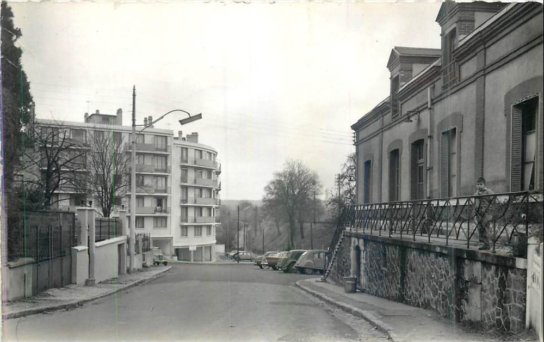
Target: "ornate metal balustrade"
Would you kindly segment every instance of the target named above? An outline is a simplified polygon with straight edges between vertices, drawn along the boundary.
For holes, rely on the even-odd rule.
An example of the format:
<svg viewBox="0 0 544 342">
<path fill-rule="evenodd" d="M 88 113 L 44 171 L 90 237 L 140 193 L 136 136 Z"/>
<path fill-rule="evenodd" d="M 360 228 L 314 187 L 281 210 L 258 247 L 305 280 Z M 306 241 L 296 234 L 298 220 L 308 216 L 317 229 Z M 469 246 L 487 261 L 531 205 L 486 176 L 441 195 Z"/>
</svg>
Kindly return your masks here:
<svg viewBox="0 0 544 342">
<path fill-rule="evenodd" d="M 520 235 L 527 237 L 533 231 L 541 230 L 543 221 L 543 193 L 518 192 L 489 195 L 398 202 L 378 203 L 352 206 L 347 214 L 345 226 L 347 230 L 360 231 L 371 234 L 401 239 L 424 240 L 441 243 L 463 245 L 467 247 L 478 244 L 479 225 L 487 227 L 487 232 L 493 253 L 497 246 L 504 246 L 511 245 L 513 239 L 518 239 Z"/>
</svg>

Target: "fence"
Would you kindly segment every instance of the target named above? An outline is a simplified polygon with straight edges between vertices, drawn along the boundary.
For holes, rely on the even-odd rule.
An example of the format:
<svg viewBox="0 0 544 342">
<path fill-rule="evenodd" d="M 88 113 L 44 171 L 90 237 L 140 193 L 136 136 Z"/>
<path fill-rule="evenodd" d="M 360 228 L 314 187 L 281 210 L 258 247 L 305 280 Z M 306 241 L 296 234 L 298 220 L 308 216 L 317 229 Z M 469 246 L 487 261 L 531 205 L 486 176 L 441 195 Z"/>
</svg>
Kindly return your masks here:
<svg viewBox="0 0 544 342">
<path fill-rule="evenodd" d="M 47 211 L 49 212 L 27 212 L 21 215 L 19 220 L 10 222 L 16 226 L 10 226 L 8 234 L 8 260 L 14 260 L 20 258 L 33 258 L 35 262 L 39 262 L 69 255 L 71 254 L 71 247 L 76 244 L 75 227 L 75 216 L 72 212 L 67 212 Z"/>
<path fill-rule="evenodd" d="M 413 239 L 425 237 L 429 243 L 436 238 L 442 240 L 447 245 L 454 241 L 462 242 L 468 248 L 477 241 L 479 227 L 486 226 L 493 252 L 498 245 L 517 244 L 515 240 L 526 239 L 532 230 L 542 229 L 542 212 L 543 198 L 542 193 L 519 192 L 477 196 L 473 196 L 443 199 L 436 199 L 368 204 L 353 206 L 349 210 L 346 222 L 349 229 L 361 230 L 367 233 L 381 235 L 403 239 L 407 236 Z M 524 251 L 517 251 L 522 255 Z"/>
<path fill-rule="evenodd" d="M 71 282 L 72 268 L 71 248 L 77 244 L 77 239 L 75 235 L 75 215 L 71 212 L 49 211 L 45 212 L 28 212 L 22 213 L 15 219 L 11 219 L 8 228 L 8 260 L 12 261 L 22 258 L 31 258 L 30 262 L 25 265 L 32 265 L 28 271 L 31 277 L 27 280 L 26 271 L 23 271 L 25 274 L 17 285 L 26 289 L 27 283 L 32 285 L 30 293 L 36 294 L 49 288 L 65 286 Z M 10 271 L 15 280 L 17 273 L 21 273 L 20 266 L 10 267 Z"/>
<path fill-rule="evenodd" d="M 122 232 L 122 228 L 120 219 L 115 218 L 96 218 L 95 221 L 96 222 L 95 227 L 95 242 L 97 242 L 105 240 L 116 237 L 121 236 Z"/>
</svg>

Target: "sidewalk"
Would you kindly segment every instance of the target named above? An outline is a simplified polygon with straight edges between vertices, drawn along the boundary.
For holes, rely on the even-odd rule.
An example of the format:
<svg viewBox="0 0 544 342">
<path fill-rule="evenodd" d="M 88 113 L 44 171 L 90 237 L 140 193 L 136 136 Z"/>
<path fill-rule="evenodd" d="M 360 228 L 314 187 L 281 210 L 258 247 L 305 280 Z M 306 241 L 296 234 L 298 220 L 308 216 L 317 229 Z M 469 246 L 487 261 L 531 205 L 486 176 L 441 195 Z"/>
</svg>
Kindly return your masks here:
<svg viewBox="0 0 544 342">
<path fill-rule="evenodd" d="M 118 278 L 102 282 L 94 286 L 84 286 L 70 285 L 66 287 L 49 289 L 33 297 L 3 304 L 2 311 L 2 318 L 7 319 L 16 318 L 48 311 L 67 309 L 83 305 L 85 303 L 99 298 L 104 297 L 155 278 L 169 270 L 172 266 L 157 266 L 133 273 L 123 275 Z"/>
<path fill-rule="evenodd" d="M 513 340 L 508 337 L 501 337 L 496 335 L 490 336 L 475 332 L 469 332 L 461 327 L 457 327 L 451 321 L 441 318 L 434 312 L 377 297 L 363 293 L 345 293 L 344 288 L 327 282 L 323 282 L 318 278 L 312 278 L 297 281 L 296 285 L 300 288 L 331 304 L 368 321 L 390 337 L 394 342 L 415 341 L 431 341 L 435 342 L 442 341 L 498 341 Z M 509 336 L 519 341 L 527 337 L 527 341 L 534 341 L 533 336 L 522 334 L 524 336 Z"/>
</svg>

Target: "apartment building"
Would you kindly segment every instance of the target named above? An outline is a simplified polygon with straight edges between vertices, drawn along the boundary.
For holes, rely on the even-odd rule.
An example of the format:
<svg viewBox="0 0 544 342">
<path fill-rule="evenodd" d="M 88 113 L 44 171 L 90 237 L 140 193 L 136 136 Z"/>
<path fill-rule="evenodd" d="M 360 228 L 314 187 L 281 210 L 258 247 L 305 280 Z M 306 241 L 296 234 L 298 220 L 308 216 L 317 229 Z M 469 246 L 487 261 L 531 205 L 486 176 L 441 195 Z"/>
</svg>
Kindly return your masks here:
<svg viewBox="0 0 544 342">
<path fill-rule="evenodd" d="M 542 3 L 459 3 L 447 1 L 442 4 L 436 19 L 441 28 L 442 44 L 439 49 L 425 49 L 414 47 L 394 47 L 386 64 L 390 72 L 390 95 L 351 126 L 356 135 L 357 173 L 357 200 L 359 204 L 464 196 L 474 194 L 476 179 L 485 176 L 488 186 L 496 192 L 542 191 L 544 182 L 542 97 L 543 91 L 543 47 Z"/>
<path fill-rule="evenodd" d="M 193 133 L 184 138 L 181 131 L 175 138 L 172 130 L 159 129 L 148 125 L 153 120 L 149 116 L 145 121 L 146 129 L 138 132 L 136 136 L 136 198 L 135 227 L 136 234 L 150 234 L 153 246 L 161 249 L 165 255 L 188 261 L 210 261 L 214 259 L 215 251 L 215 235 L 219 212 L 220 170 L 216 150 L 198 142 L 198 133 Z M 71 140 L 79 142 L 78 148 L 90 153 L 94 135 L 101 134 L 110 134 L 114 140 L 121 141 L 130 159 L 130 137 L 132 126 L 122 126 L 122 110 L 119 109 L 115 115 L 101 113 L 85 114 L 83 123 L 78 122 L 58 121 L 38 119 L 37 124 L 43 130 L 62 130 Z M 59 186 L 54 196 L 53 206 L 63 209 L 73 210 L 76 206 L 93 201 L 93 206 L 98 208 L 98 204 L 90 190 L 70 184 Z M 130 208 L 130 186 L 126 186 L 115 200 L 114 216 L 120 207 Z M 88 153 L 82 157 L 77 177 L 84 178 L 92 171 L 88 168 Z M 124 177 L 130 177 L 130 167 L 128 167 Z"/>
</svg>

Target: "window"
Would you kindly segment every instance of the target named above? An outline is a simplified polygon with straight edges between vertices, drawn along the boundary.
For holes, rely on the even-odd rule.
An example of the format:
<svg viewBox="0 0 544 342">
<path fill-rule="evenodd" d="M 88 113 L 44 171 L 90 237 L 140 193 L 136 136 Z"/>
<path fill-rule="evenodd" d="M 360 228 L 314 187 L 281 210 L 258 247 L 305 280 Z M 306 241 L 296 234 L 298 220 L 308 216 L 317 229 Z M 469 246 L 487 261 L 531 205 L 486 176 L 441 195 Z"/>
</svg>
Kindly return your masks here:
<svg viewBox="0 0 544 342">
<path fill-rule="evenodd" d="M 211 236 L 212 234 L 212 227 L 210 226 L 206 226 L 206 234 L 207 236 Z"/>
<path fill-rule="evenodd" d="M 144 165 L 145 163 L 145 155 L 143 154 L 137 154 L 136 157 L 137 165 Z"/>
<path fill-rule="evenodd" d="M 144 186 L 144 176 L 142 175 L 136 175 L 136 185 L 139 186 Z"/>
<path fill-rule="evenodd" d="M 144 134 L 136 134 L 136 143 L 139 144 L 145 144 L 145 139 Z"/>
<path fill-rule="evenodd" d="M 165 136 L 155 136 L 155 148 L 158 150 L 166 151 L 167 149 L 167 137 Z"/>
<path fill-rule="evenodd" d="M 455 197 L 457 193 L 457 144 L 456 129 L 452 129 L 442 133 L 441 146 L 441 189 L 443 197 Z"/>
<path fill-rule="evenodd" d="M 200 198 L 204 197 L 202 195 L 202 189 L 200 188 L 196 188 L 194 189 L 195 195 L 196 198 Z"/>
<path fill-rule="evenodd" d="M 160 176 L 156 177 L 155 178 L 155 190 L 160 191 L 166 191 L 166 177 L 162 176 L 163 177 Z"/>
<path fill-rule="evenodd" d="M 72 139 L 82 142 L 86 142 L 86 131 L 82 129 L 72 129 L 71 134 L 72 132 Z"/>
<path fill-rule="evenodd" d="M 135 223 L 135 227 L 139 229 L 143 229 L 144 227 L 144 217 L 136 217 L 135 220 L 136 220 Z"/>
<path fill-rule="evenodd" d="M 182 168 L 181 171 L 181 182 L 183 183 L 187 183 L 188 181 L 188 169 L 184 168 Z"/>
<path fill-rule="evenodd" d="M 188 208 L 186 207 L 182 207 L 181 210 L 181 216 L 180 218 L 181 222 L 188 222 Z"/>
<path fill-rule="evenodd" d="M 399 111 L 398 100 L 397 95 L 400 85 L 399 77 L 397 74 L 391 81 L 391 109 L 392 117 L 394 117 L 398 115 Z"/>
<path fill-rule="evenodd" d="M 113 142 L 118 145 L 119 144 L 122 142 L 122 136 L 121 132 L 113 132 L 112 135 Z"/>
<path fill-rule="evenodd" d="M 537 120 L 538 98 L 536 97 L 516 106 L 521 116 L 521 153 L 519 158 L 521 163 L 520 182 L 521 186 L 521 190 L 535 190 L 535 175 L 536 157 L 537 135 Z"/>
<path fill-rule="evenodd" d="M 411 149 L 411 198 L 415 200 L 418 199 L 423 199 L 425 196 L 424 192 L 425 184 L 425 147 L 424 140 L 422 139 L 413 143 Z"/>
<path fill-rule="evenodd" d="M 166 212 L 166 198 L 156 198 L 156 212 Z"/>
<path fill-rule="evenodd" d="M 188 149 L 186 148 L 181 148 L 181 162 L 186 163 L 188 162 Z"/>
<path fill-rule="evenodd" d="M 154 217 L 154 228 L 166 228 L 167 226 L 167 218 L 165 217 Z"/>
<path fill-rule="evenodd" d="M 198 207 L 196 208 L 195 209 L 195 216 L 200 217 L 202 217 L 203 216 L 202 207 Z"/>
<path fill-rule="evenodd" d="M 399 149 L 394 149 L 396 150 L 391 151 L 389 157 L 389 201 L 400 201 L 400 160 Z"/>
<path fill-rule="evenodd" d="M 201 150 L 195 150 L 195 157 L 198 159 L 202 159 L 203 151 Z"/>
<path fill-rule="evenodd" d="M 154 158 L 155 164 L 155 170 L 158 171 L 166 171 L 167 159 L 167 157 L 165 156 L 155 156 L 155 160 Z"/>
<path fill-rule="evenodd" d="M 202 227 L 194 227 L 194 235 L 195 237 L 199 237 L 202 236 Z"/>
<path fill-rule="evenodd" d="M 456 46 L 456 29 L 453 29 L 443 37 L 443 45 L 444 47 L 442 52 L 443 56 L 442 67 L 444 80 L 443 87 L 447 87 L 455 83 L 457 79 L 456 73 L 456 67 L 455 63 L 453 59 L 453 52 Z"/>
<path fill-rule="evenodd" d="M 187 203 L 188 199 L 188 188 L 184 186 L 182 186 L 181 189 L 181 199 L 182 203 Z"/>
<path fill-rule="evenodd" d="M 181 237 L 187 237 L 188 235 L 188 228 L 186 227 L 181 227 Z"/>
<path fill-rule="evenodd" d="M 140 196 L 137 196 L 136 199 L 136 206 L 137 208 L 141 208 L 144 207 L 144 197 Z"/>
<path fill-rule="evenodd" d="M 97 141 L 103 141 L 104 139 L 104 131 L 95 131 L 93 132 L 94 140 Z"/>
<path fill-rule="evenodd" d="M 363 180 L 363 203 L 370 203 L 371 189 L 371 170 L 372 172 L 371 165 L 371 160 L 368 160 L 364 162 L 363 171 L 364 171 Z"/>
</svg>

